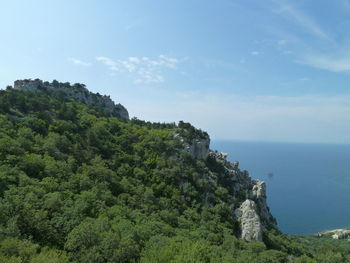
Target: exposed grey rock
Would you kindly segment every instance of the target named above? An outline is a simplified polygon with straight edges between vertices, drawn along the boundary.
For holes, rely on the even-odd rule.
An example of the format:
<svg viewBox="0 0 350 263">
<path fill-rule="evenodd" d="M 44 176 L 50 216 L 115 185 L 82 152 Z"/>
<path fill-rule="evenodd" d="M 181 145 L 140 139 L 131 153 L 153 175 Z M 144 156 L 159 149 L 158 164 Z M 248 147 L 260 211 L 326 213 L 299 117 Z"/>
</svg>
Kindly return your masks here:
<svg viewBox="0 0 350 263">
<path fill-rule="evenodd" d="M 203 204 L 210 207 L 220 203 L 227 205 L 230 209 L 232 214 L 241 222 L 241 228 L 242 238 L 247 241 L 262 241 L 262 230 L 266 227 L 276 227 L 276 221 L 270 213 L 266 200 L 266 186 L 265 182 L 258 180 L 253 180 L 249 175 L 248 171 L 239 169 L 239 162 L 229 162 L 227 153 L 220 152 L 208 149 L 210 141 L 209 136 L 205 138 L 202 134 L 195 138 L 189 141 L 184 139 L 179 133 L 175 133 L 174 137 L 179 138 L 183 146 L 183 149 L 188 152 L 196 159 L 206 160 L 209 164 L 213 164 L 213 171 L 205 171 L 201 178 L 202 182 L 201 189 L 202 194 L 201 199 Z M 232 197 L 228 199 L 224 198 L 222 200 L 219 194 L 219 200 L 216 191 L 218 185 L 222 186 L 223 181 L 226 185 L 225 187 Z M 187 181 L 182 181 L 179 185 L 180 190 L 183 192 Z M 183 197 L 183 202 L 187 201 Z"/>
<path fill-rule="evenodd" d="M 339 232 L 332 235 L 332 238 L 335 239 L 345 239 L 349 237 L 350 235 L 350 231 L 341 231 L 343 232 Z"/>
<path fill-rule="evenodd" d="M 242 222 L 242 229 L 241 230 L 245 240 L 250 241 L 257 240 L 247 237 L 250 236 L 249 228 L 243 229 L 243 227 L 249 226 L 248 222 L 252 222 L 252 220 L 244 220 L 250 214 L 254 219 L 255 229 L 257 232 L 256 237 L 260 238 L 259 232 L 258 230 L 268 226 L 276 227 L 276 221 L 271 214 L 267 205 L 266 198 L 266 184 L 262 181 L 252 179 L 247 171 L 242 171 L 238 168 L 239 164 L 238 162 L 231 162 L 227 160 L 227 155 L 219 152 L 210 150 L 209 153 L 209 158 L 214 158 L 216 162 L 223 164 L 224 170 L 222 176 L 228 177 L 231 182 L 229 185 L 234 196 L 241 198 L 245 198 L 241 202 L 240 208 L 233 210 L 233 214 Z M 244 209 L 251 212 L 245 214 L 243 213 Z M 248 209 L 250 207 L 255 209 Z M 231 206 L 233 204 L 227 204 Z M 253 216 L 255 214 L 258 216 Z"/>
<path fill-rule="evenodd" d="M 207 158 L 209 151 L 210 140 L 208 136 L 207 138 L 203 139 L 193 139 L 187 148 L 189 152 L 193 157 L 197 159 L 204 160 Z"/>
<path fill-rule="evenodd" d="M 267 205 L 266 198 L 266 186 L 265 182 L 258 180 L 252 180 L 252 189 L 250 193 L 250 198 L 256 201 L 257 204 L 259 208 L 259 212 L 262 223 L 266 226 L 267 225 L 271 225 L 276 226 L 276 221 L 271 214 Z"/>
<path fill-rule="evenodd" d="M 209 157 L 215 159 L 216 161 L 217 162 L 222 164 L 225 169 L 225 172 L 226 176 L 230 177 L 230 178 L 232 182 L 230 186 L 232 190 L 235 195 L 240 195 L 242 191 L 246 191 L 248 193 L 247 194 L 246 198 L 250 197 L 248 195 L 249 191 L 252 187 L 252 180 L 249 176 L 248 172 L 246 171 L 241 171 L 238 167 L 239 162 L 231 162 L 227 160 L 227 154 L 225 153 L 221 153 L 217 151 L 212 151 L 212 149 L 209 153 Z"/>
<path fill-rule="evenodd" d="M 44 82 L 41 80 L 37 79 L 35 80 L 18 80 L 14 82 L 14 88 L 20 90 L 35 92 L 39 92 L 45 90 L 52 90 L 63 93 L 81 103 L 101 107 L 114 116 L 122 118 L 129 119 L 129 114 L 125 107 L 120 104 L 115 104 L 109 96 L 103 96 L 99 94 L 95 94 L 87 90 L 83 84 L 77 84 L 71 85 L 68 83 L 61 83 L 56 81 L 50 82 Z"/>
<path fill-rule="evenodd" d="M 205 136 L 205 138 L 196 138 L 192 139 L 189 143 L 184 140 L 180 135 L 176 133 L 174 136 L 175 137 L 179 138 L 182 143 L 184 146 L 184 150 L 191 154 L 193 158 L 201 160 L 205 160 L 208 156 L 209 152 L 210 138 L 209 136 Z"/>
<path fill-rule="evenodd" d="M 329 230 L 317 233 L 316 236 L 320 237 L 325 235 L 328 236 L 330 235 L 333 239 L 339 239 L 339 240 L 343 239 L 347 239 L 350 241 L 350 239 L 348 239 L 350 237 L 350 230 L 348 229 L 335 229 L 333 230 Z"/>
<path fill-rule="evenodd" d="M 249 242 L 254 241 L 262 241 L 262 230 L 263 228 L 261 223 L 260 218 L 257 212 L 257 207 L 254 201 L 248 199 L 242 203 L 239 209 L 234 213 L 241 216 L 238 218 L 240 219 L 241 227 L 241 238 Z"/>
<path fill-rule="evenodd" d="M 255 200 L 256 199 L 266 200 L 266 186 L 265 182 L 258 180 L 253 180 L 253 187 L 251 191 L 252 196 Z"/>
</svg>

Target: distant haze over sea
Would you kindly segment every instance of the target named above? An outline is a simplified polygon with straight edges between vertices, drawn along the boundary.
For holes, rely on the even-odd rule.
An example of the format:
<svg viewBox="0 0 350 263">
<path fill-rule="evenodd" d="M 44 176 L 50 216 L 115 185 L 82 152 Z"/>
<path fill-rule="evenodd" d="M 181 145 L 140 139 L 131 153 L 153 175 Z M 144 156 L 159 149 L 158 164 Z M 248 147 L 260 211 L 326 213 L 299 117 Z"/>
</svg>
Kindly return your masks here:
<svg viewBox="0 0 350 263">
<path fill-rule="evenodd" d="M 267 184 L 268 203 L 273 216 L 277 218 L 278 226 L 283 232 L 291 234 L 312 234 L 323 230 L 346 227 L 350 227 L 350 145 L 313 144 L 293 143 L 242 142 L 234 141 L 222 141 L 214 140 L 211 144 L 211 148 L 228 153 L 231 161 L 239 160 L 241 169 L 246 169 L 253 178 L 264 180 Z"/>
</svg>

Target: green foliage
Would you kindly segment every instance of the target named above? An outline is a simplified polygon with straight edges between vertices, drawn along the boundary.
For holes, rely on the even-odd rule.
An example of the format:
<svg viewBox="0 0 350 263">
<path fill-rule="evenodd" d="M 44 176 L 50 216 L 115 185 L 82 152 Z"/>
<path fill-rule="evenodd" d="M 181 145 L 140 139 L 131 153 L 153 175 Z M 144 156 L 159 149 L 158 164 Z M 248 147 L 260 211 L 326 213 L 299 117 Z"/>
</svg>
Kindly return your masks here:
<svg viewBox="0 0 350 263">
<path fill-rule="evenodd" d="M 191 142 L 191 140 L 196 139 L 205 139 L 209 137 L 209 135 L 205 132 L 199 129 L 197 129 L 189 123 L 188 123 L 181 121 L 180 121 L 178 125 L 178 127 L 177 131 L 180 136 L 185 139 L 186 142 Z"/>
<path fill-rule="evenodd" d="M 184 152 L 182 140 L 189 143 L 194 139 L 204 139 L 209 135 L 182 121 L 178 124 L 151 123 L 135 119 L 129 121 L 111 117 L 101 109 L 77 103 L 63 94 L 46 90 L 39 93 L 22 92 L 11 88 L 0 92 L 0 262 L 27 263 L 108 262 L 287 262 L 288 257 L 297 262 L 348 262 L 349 246 L 323 245 L 316 240 L 309 242 L 301 238 L 284 235 L 273 229 L 265 231 L 264 243 L 247 243 L 235 237 L 239 231 L 238 223 L 232 212 L 231 204 L 241 201 L 244 196 L 234 196 L 223 166 L 214 159 L 204 161 L 194 160 L 188 153 Z M 215 186 L 209 183 L 207 176 L 209 172 L 213 175 Z"/>
</svg>

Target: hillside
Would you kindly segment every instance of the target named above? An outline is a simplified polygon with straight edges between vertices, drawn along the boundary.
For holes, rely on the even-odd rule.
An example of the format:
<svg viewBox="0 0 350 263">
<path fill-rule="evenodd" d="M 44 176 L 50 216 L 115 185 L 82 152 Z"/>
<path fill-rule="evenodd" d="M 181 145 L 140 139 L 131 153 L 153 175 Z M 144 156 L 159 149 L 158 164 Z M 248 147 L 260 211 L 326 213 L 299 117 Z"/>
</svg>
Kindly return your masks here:
<svg viewBox="0 0 350 263">
<path fill-rule="evenodd" d="M 177 124 L 153 123 L 129 118 L 127 111 L 122 105 L 116 104 L 108 97 L 91 93 L 81 84 L 24 80 L 15 82 L 14 86 L 0 92 L 0 262 L 146 262 L 350 262 L 350 246 L 342 241 L 311 237 L 296 237 L 283 234 L 278 230 L 276 221 L 270 213 L 266 203 L 265 182 L 250 178 L 248 172 L 239 170 L 238 162 L 231 163 L 227 159 L 227 155 L 210 149 L 210 139 L 208 134 L 182 121 Z"/>
</svg>

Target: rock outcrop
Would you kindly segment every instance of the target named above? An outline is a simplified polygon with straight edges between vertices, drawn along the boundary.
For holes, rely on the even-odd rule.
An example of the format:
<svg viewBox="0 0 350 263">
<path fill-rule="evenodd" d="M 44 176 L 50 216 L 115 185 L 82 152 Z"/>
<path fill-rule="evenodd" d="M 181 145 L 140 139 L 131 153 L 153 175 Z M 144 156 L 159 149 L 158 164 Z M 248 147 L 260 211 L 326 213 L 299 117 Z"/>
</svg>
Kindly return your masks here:
<svg viewBox="0 0 350 263">
<path fill-rule="evenodd" d="M 122 118 L 129 119 L 129 114 L 125 107 L 120 104 L 115 104 L 109 96 L 105 96 L 98 94 L 93 93 L 87 90 L 83 84 L 77 84 L 71 85 L 68 83 L 61 83 L 57 81 L 50 82 L 44 82 L 38 79 L 33 80 L 18 80 L 14 82 L 14 89 L 16 89 L 25 91 L 38 92 L 46 90 L 50 90 L 54 91 L 61 92 L 79 102 L 89 105 L 97 106 L 103 108 L 113 116 Z"/>
<path fill-rule="evenodd" d="M 221 163 L 225 170 L 220 173 L 227 178 L 233 195 L 240 199 L 240 204 L 229 204 L 233 209 L 234 214 L 239 221 L 241 226 L 241 238 L 242 238 L 248 241 L 262 241 L 262 229 L 266 227 L 276 227 L 276 220 L 271 214 L 267 205 L 266 198 L 266 184 L 262 181 L 252 179 L 247 171 L 241 171 L 238 166 L 239 166 L 239 162 L 229 162 L 227 159 L 228 154 L 210 150 L 207 158 L 215 159 L 216 162 Z"/>
<path fill-rule="evenodd" d="M 209 153 L 210 139 L 209 135 L 201 131 L 196 131 L 199 133 L 195 136 L 192 135 L 190 138 L 185 139 L 186 135 L 179 133 L 175 133 L 175 137 L 179 138 L 183 146 L 184 150 L 190 154 L 193 158 L 201 160 L 206 160 L 208 156 Z M 193 129 L 195 128 L 193 127 L 189 127 Z"/>
<path fill-rule="evenodd" d="M 196 129 L 188 123 L 179 122 L 179 130 L 173 135 L 180 140 L 184 151 L 188 152 L 195 159 L 205 161 L 208 168 L 209 169 L 200 176 L 201 184 L 200 188 L 202 204 L 207 206 L 212 207 L 218 204 L 222 204 L 229 208 L 240 224 L 240 228 L 241 238 L 247 241 L 262 241 L 262 232 L 264 228 L 276 227 L 276 221 L 269 211 L 266 200 L 266 184 L 262 181 L 252 179 L 247 171 L 239 169 L 239 162 L 229 162 L 227 153 L 220 152 L 209 149 L 210 139 L 208 134 L 200 130 Z M 179 186 L 180 192 L 188 192 L 187 188 L 191 186 L 191 182 L 186 178 L 180 180 Z M 181 202 L 188 203 L 188 199 L 186 200 L 185 194 L 181 194 Z M 233 198 L 222 197 L 225 192 Z M 220 186 L 223 192 L 217 191 Z"/>
<path fill-rule="evenodd" d="M 193 139 L 189 145 L 188 143 L 187 149 L 188 151 L 194 158 L 204 160 L 207 158 L 209 151 L 210 140 L 208 136 L 207 138 L 203 139 Z"/>
<path fill-rule="evenodd" d="M 256 180 L 252 180 L 252 188 L 250 192 L 250 199 L 255 200 L 259 208 L 259 212 L 261 220 L 264 226 L 265 225 L 276 225 L 276 221 L 271 214 L 267 205 L 266 198 L 267 198 L 266 193 L 266 185 L 264 181 L 262 181 L 255 179 Z"/>
<path fill-rule="evenodd" d="M 329 230 L 317 233 L 316 236 L 320 237 L 323 236 L 329 236 L 334 239 L 338 239 L 341 240 L 348 239 L 346 240 L 350 241 L 350 229 L 336 229 L 332 230 Z"/>
<path fill-rule="evenodd" d="M 242 203 L 240 207 L 240 208 L 235 211 L 236 216 L 240 218 L 241 228 L 241 238 L 249 242 L 254 241 L 262 241 L 262 233 L 263 227 L 259 216 L 257 210 L 257 206 L 253 200 L 248 199 Z"/>
</svg>

